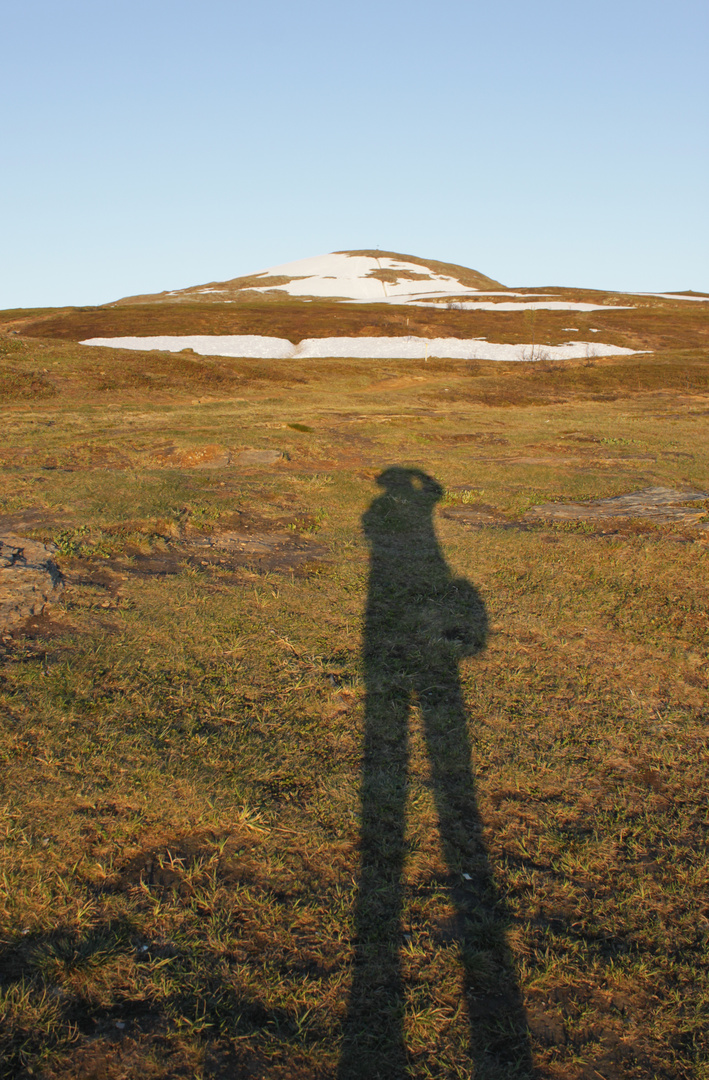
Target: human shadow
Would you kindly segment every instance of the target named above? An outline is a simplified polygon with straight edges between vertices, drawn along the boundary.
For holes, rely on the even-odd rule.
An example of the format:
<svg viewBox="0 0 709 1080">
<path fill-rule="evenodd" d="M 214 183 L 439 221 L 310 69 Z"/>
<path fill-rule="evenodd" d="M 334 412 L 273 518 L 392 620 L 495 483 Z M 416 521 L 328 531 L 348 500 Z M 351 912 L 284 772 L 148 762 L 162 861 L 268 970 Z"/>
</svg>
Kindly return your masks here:
<svg viewBox="0 0 709 1080">
<path fill-rule="evenodd" d="M 483 842 L 473 774 L 466 712 L 458 673 L 459 658 L 475 654 L 485 647 L 488 622 L 485 607 L 476 589 L 463 579 L 454 579 L 436 539 L 432 514 L 443 488 L 431 477 L 416 468 L 389 467 L 377 478 L 383 490 L 362 517 L 371 552 L 364 646 L 366 681 L 366 724 L 361 795 L 361 858 L 355 926 L 355 959 L 338 1080 L 400 1080 L 412 1074 L 404 1036 L 405 992 L 400 955 L 404 942 L 401 919 L 404 898 L 405 820 L 409 763 L 408 717 L 412 703 L 419 705 L 430 766 L 430 779 L 447 873 L 434 884 L 446 891 L 456 911 L 455 932 L 464 971 L 464 994 L 469 1026 L 469 1063 L 476 1077 L 528 1077 L 532 1075 L 526 1021 L 505 934 L 507 913 L 495 884 Z"/>
</svg>

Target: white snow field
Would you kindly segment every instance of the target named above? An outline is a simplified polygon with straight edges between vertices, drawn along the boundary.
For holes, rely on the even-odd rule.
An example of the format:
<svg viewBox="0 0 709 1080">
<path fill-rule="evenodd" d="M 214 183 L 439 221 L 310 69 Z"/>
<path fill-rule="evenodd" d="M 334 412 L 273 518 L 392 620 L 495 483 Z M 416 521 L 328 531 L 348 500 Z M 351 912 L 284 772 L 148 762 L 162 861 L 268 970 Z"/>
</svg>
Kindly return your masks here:
<svg viewBox="0 0 709 1080">
<path fill-rule="evenodd" d="M 659 293 L 635 293 L 631 295 L 646 296 L 675 300 L 679 300 L 701 302 L 709 302 L 709 297 L 705 296 L 690 296 L 681 294 Z"/>
<path fill-rule="evenodd" d="M 584 302 L 562 301 L 498 302 L 462 301 L 451 300 L 450 306 L 453 310 L 482 311 L 552 310 L 563 311 L 629 310 L 633 306 L 607 305 L 601 305 Z M 416 301 L 409 301 L 408 306 L 426 307 L 444 310 L 448 305 L 439 303 Z"/>
<path fill-rule="evenodd" d="M 330 337 L 303 340 L 296 346 L 286 339 L 252 335 L 210 336 L 188 336 L 94 338 L 84 340 L 79 344 L 145 351 L 156 350 L 174 352 L 190 349 L 200 355 L 214 355 L 245 358 L 278 359 L 336 358 L 371 359 L 424 359 L 428 357 L 459 359 L 484 359 L 500 361 L 559 360 L 635 354 L 639 351 L 596 342 L 576 342 L 555 346 L 544 345 L 491 343 L 482 339 L 399 337 Z"/>
<path fill-rule="evenodd" d="M 422 265 L 383 256 L 379 258 L 338 253 L 331 253 L 273 267 L 253 276 L 265 279 L 263 286 L 255 286 L 255 291 L 281 291 L 293 296 L 336 297 L 369 301 L 383 300 L 396 297 L 474 294 L 478 291 L 464 285 L 454 277 L 438 274 Z M 382 271 L 397 272 L 397 282 L 385 282 L 374 276 Z M 288 277 L 293 280 L 283 284 L 268 284 L 268 277 Z"/>
<path fill-rule="evenodd" d="M 270 277 L 291 277 L 288 283 L 252 287 L 252 291 L 283 291 L 292 296 L 337 297 L 359 302 L 370 301 L 438 307 L 439 303 L 425 303 L 428 298 L 474 296 L 471 302 L 453 302 L 455 308 L 463 310 L 509 311 L 535 309 L 592 311 L 597 309 L 618 310 L 607 305 L 548 300 L 542 295 L 543 302 L 506 302 L 477 302 L 477 296 L 524 296 L 529 295 L 504 291 L 483 291 L 464 285 L 455 277 L 438 274 L 424 266 L 384 256 L 378 258 L 337 253 L 332 253 L 277 266 L 255 275 L 266 280 Z M 396 282 L 384 282 L 374 275 L 382 271 L 393 272 L 398 276 Z"/>
<path fill-rule="evenodd" d="M 84 345 L 102 346 L 132 350 L 178 352 L 189 349 L 200 355 L 215 355 L 245 358 L 280 359 L 292 357 L 295 347 L 289 340 L 275 337 L 251 335 L 214 336 L 210 335 L 176 336 L 167 335 L 154 337 L 129 337 L 91 338 L 79 343 Z"/>
</svg>

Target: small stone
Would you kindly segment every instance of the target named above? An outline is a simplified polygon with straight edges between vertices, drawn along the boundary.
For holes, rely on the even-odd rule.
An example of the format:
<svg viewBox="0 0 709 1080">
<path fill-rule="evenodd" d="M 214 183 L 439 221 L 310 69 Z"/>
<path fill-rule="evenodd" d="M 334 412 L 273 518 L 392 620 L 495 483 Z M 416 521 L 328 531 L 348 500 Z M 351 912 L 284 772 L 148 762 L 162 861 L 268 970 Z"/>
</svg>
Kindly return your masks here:
<svg viewBox="0 0 709 1080">
<path fill-rule="evenodd" d="M 284 458 L 284 454 L 280 450 L 268 449 L 249 449 L 241 452 L 236 459 L 237 464 L 242 465 L 267 465 L 274 464 Z"/>
</svg>

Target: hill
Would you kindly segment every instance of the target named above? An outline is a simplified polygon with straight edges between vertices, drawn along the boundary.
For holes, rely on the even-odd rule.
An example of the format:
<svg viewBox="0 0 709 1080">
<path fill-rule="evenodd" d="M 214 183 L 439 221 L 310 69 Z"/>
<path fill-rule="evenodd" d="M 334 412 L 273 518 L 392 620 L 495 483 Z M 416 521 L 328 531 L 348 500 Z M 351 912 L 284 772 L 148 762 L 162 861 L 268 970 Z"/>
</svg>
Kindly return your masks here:
<svg viewBox="0 0 709 1080">
<path fill-rule="evenodd" d="M 248 276 L 150 295 L 125 298 L 118 302 L 122 304 L 199 301 L 207 296 L 212 300 L 224 302 L 248 301 L 259 297 L 280 299 L 285 295 L 310 298 L 321 297 L 382 302 L 393 299 L 400 302 L 421 297 L 438 296 L 460 296 L 483 289 L 504 289 L 499 283 L 476 271 L 460 266 L 391 252 L 362 250 L 337 252 L 280 265 Z"/>
<path fill-rule="evenodd" d="M 7 330 L 31 337 L 137 350 L 191 351 L 207 355 L 307 358 L 311 355 L 405 357 L 432 355 L 504 360 L 581 359 L 703 344 L 706 339 L 706 297 L 668 293 L 649 295 L 555 287 L 510 289 L 476 271 L 448 263 L 395 253 L 364 250 L 332 253 L 278 266 L 249 276 L 152 295 L 129 297 L 99 307 L 5 313 L 0 322 Z M 347 344 L 355 338 L 370 339 L 370 343 Z"/>
</svg>

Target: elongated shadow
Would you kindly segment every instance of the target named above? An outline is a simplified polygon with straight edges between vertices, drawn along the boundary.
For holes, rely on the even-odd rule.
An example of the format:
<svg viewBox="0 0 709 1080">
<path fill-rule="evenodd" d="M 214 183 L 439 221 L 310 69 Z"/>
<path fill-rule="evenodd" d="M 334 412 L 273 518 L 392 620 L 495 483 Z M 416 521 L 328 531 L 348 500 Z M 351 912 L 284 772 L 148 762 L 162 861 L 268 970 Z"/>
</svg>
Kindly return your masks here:
<svg viewBox="0 0 709 1080">
<path fill-rule="evenodd" d="M 364 648 L 366 676 L 366 726 L 361 794 L 361 860 L 355 930 L 355 963 L 339 1071 L 339 1080 L 398 1080 L 413 1074 L 404 1039 L 404 989 L 401 966 L 405 812 L 408 776 L 408 718 L 412 702 L 417 703 L 422 717 L 447 878 L 438 884 L 447 889 L 456 911 L 456 931 L 464 972 L 464 991 L 470 1027 L 468 1068 L 477 1077 L 528 1077 L 532 1075 L 524 1012 L 505 935 L 507 915 L 495 885 L 481 835 L 465 709 L 457 670 L 460 657 L 483 649 L 487 634 L 487 612 L 476 590 L 465 580 L 453 578 L 435 537 L 432 512 L 443 491 L 435 480 L 419 470 L 391 466 L 377 480 L 384 491 L 362 516 L 371 554 Z"/>
</svg>

